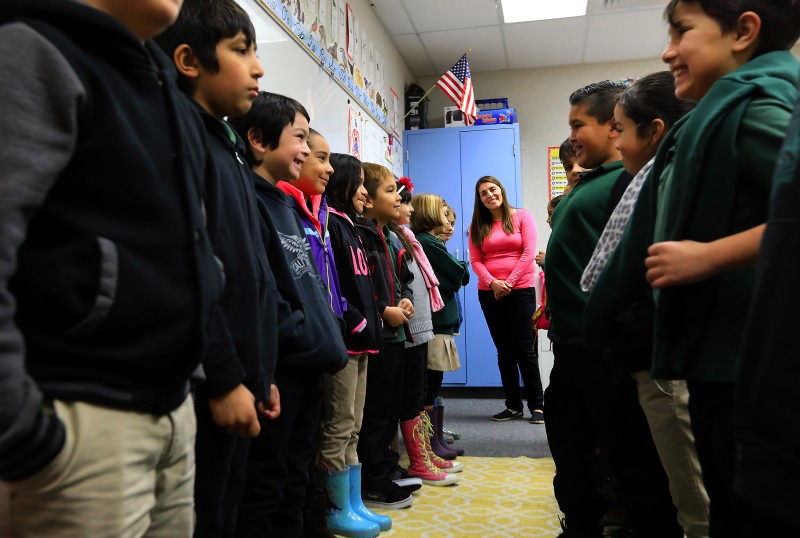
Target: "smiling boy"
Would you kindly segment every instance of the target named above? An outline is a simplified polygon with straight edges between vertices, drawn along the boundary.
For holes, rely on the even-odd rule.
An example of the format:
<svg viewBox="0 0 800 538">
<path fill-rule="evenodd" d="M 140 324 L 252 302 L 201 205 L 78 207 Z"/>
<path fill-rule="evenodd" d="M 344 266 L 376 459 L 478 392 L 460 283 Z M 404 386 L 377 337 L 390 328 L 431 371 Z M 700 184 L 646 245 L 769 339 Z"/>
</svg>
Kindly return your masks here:
<svg viewBox="0 0 800 538">
<path fill-rule="evenodd" d="M 569 139 L 575 151 L 577 164 L 589 170 L 556 207 L 551 217 L 553 230 L 547 252 L 547 285 L 551 316 L 549 336 L 553 342 L 554 364 L 545 397 L 546 426 L 549 444 L 558 470 L 554 480 L 555 496 L 566 518 L 566 537 L 594 537 L 603 535 L 598 521 L 608 508 L 607 500 L 600 496 L 595 478 L 599 470 L 595 451 L 598 446 L 617 479 L 616 492 L 628 513 L 628 526 L 650 538 L 681 536 L 663 472 L 636 395 L 635 385 L 629 376 L 615 376 L 602 351 L 586 349 L 583 313 L 588 296 L 580 288 L 580 279 L 615 204 L 615 193 L 631 176 L 623 171 L 620 155 L 615 146 L 617 138 L 613 116 L 615 102 L 625 89 L 624 84 L 604 81 L 577 90 L 570 97 L 569 123 L 571 130 Z"/>
<path fill-rule="evenodd" d="M 248 462 L 248 473 L 242 498 L 236 537 L 301 537 L 303 526 L 302 513 L 314 450 L 314 439 L 318 430 L 322 393 L 322 374 L 336 372 L 345 366 L 348 359 L 339 324 L 332 310 L 328 294 L 316 265 L 300 218 L 292 208 L 290 199 L 276 186 L 281 180 L 296 180 L 311 154 L 307 141 L 309 134 L 309 117 L 305 108 L 295 100 L 281 95 L 261 91 L 247 114 L 231 120 L 238 133 L 247 140 L 247 160 L 254 172 L 251 178 L 255 185 L 262 244 L 280 287 L 278 307 L 278 360 L 274 376 L 281 393 L 281 416 L 272 421 L 262 421 L 262 434 L 253 441 Z"/>
</svg>

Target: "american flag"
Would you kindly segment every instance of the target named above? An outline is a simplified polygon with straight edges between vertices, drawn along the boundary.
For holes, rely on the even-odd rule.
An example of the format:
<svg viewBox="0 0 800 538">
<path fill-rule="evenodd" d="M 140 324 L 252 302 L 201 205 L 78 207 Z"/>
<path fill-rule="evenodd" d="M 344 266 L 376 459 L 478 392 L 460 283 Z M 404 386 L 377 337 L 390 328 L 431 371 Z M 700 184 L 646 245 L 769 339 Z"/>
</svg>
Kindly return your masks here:
<svg viewBox="0 0 800 538">
<path fill-rule="evenodd" d="M 477 113 L 470 71 L 465 53 L 455 65 L 451 68 L 437 81 L 436 85 L 440 87 L 465 115 L 465 125 L 471 125 L 474 123 Z"/>
</svg>

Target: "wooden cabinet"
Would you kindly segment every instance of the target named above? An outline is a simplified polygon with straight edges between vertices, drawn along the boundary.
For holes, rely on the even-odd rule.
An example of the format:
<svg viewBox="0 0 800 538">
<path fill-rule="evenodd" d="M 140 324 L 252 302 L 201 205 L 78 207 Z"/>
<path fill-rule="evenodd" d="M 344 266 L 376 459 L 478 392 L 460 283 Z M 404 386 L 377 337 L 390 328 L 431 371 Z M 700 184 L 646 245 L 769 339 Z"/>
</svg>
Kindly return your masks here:
<svg viewBox="0 0 800 538">
<path fill-rule="evenodd" d="M 404 174 L 413 180 L 415 194 L 430 193 L 441 195 L 457 212 L 457 220 L 453 236 L 447 245 L 448 250 L 462 260 L 469 260 L 468 232 L 475 203 L 475 184 L 480 177 L 490 175 L 499 179 L 505 188 L 509 202 L 519 208 L 522 204 L 519 139 L 519 124 L 404 131 Z M 460 292 L 465 318 L 460 334 L 456 339 L 462 366 L 459 371 L 445 373 L 444 381 L 446 385 L 486 387 L 502 386 L 497 365 L 497 355 L 477 298 L 477 277 L 472 271 L 470 284 Z"/>
</svg>

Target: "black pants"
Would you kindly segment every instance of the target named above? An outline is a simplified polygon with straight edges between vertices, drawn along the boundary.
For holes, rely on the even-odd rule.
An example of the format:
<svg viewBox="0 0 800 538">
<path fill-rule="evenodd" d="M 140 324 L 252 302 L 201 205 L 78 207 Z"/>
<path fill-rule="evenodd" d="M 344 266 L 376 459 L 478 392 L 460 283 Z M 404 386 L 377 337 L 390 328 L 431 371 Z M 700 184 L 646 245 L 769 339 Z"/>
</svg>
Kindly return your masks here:
<svg viewBox="0 0 800 538">
<path fill-rule="evenodd" d="M 275 421 L 261 420 L 261 434 L 252 441 L 248 463 L 247 478 L 239 509 L 237 536 L 252 537 L 300 538 L 303 534 L 302 512 L 304 507 L 309 479 L 309 469 L 314 455 L 314 440 L 319 427 L 319 414 L 322 391 L 322 374 L 310 373 L 304 370 L 288 370 L 278 369 L 275 374 L 276 384 L 280 390 L 281 404 L 281 414 Z"/>
<path fill-rule="evenodd" d="M 400 410 L 400 421 L 411 420 L 418 416 L 423 404 L 427 387 L 427 366 L 428 348 L 427 343 L 405 348 L 403 361 L 404 371 L 404 379 Z"/>
<path fill-rule="evenodd" d="M 367 384 L 362 424 L 357 449 L 358 456 L 362 466 L 362 490 L 367 491 L 383 490 L 391 480 L 386 462 L 389 452 L 389 447 L 396 433 L 400 416 L 400 409 L 404 379 L 404 343 L 384 343 L 377 355 L 370 356 L 367 373 Z"/>
<path fill-rule="evenodd" d="M 709 538 L 736 537 L 740 527 L 737 517 L 738 510 L 733 491 L 733 482 L 735 470 L 735 442 L 732 419 L 734 383 L 713 383 L 693 381 L 687 381 L 689 393 L 689 409 L 698 457 L 701 467 L 704 482 L 709 498 Z"/>
<path fill-rule="evenodd" d="M 444 372 L 436 370 L 432 370 L 428 369 L 426 374 L 427 378 L 427 388 L 424 400 L 424 406 L 429 407 L 433 407 L 442 385 Z"/>
<path fill-rule="evenodd" d="M 231 537 L 235 536 L 238 506 L 244 485 L 246 474 L 248 453 L 251 441 L 229 433 L 215 424 L 212 419 L 208 403 L 200 398 L 195 399 L 195 408 L 197 419 L 195 491 L 196 523 L 194 537 L 205 538 Z"/>
<path fill-rule="evenodd" d="M 654 445 L 646 418 L 639 404 L 635 381 L 629 376 L 612 379 L 610 368 L 601 353 L 587 351 L 583 346 L 554 344 L 554 364 L 546 396 L 546 431 L 557 471 L 554 480 L 555 497 L 566 517 L 569 528 L 578 531 L 590 531 L 613 502 L 626 512 L 629 526 L 652 538 L 682 537 L 683 533 L 677 522 L 676 510 L 670 496 L 667 478 Z M 616 482 L 613 499 L 602 496 L 597 485 L 604 477 L 606 465 Z"/>
<path fill-rule="evenodd" d="M 538 362 L 537 336 L 531 325 L 531 318 L 536 308 L 535 288 L 513 289 L 506 297 L 498 301 L 494 297 L 492 290 L 478 290 L 479 301 L 498 355 L 498 365 L 506 399 L 505 404 L 509 410 L 524 411 L 520 390 L 520 374 L 525 388 L 529 411 L 543 408 L 543 392 Z"/>
</svg>

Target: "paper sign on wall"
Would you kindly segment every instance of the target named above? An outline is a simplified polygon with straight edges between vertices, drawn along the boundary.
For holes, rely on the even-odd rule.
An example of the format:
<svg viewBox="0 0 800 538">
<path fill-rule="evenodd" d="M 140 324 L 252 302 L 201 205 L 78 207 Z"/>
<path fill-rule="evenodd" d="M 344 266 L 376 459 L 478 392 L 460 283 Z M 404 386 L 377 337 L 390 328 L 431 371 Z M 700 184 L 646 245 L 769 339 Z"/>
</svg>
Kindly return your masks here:
<svg viewBox="0 0 800 538">
<path fill-rule="evenodd" d="M 560 146 L 550 146 L 548 149 L 548 184 L 549 200 L 557 196 L 562 195 L 564 190 L 568 185 L 566 173 L 559 157 L 559 150 Z"/>
</svg>

